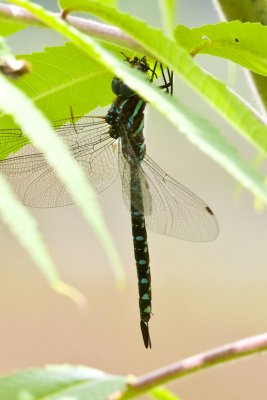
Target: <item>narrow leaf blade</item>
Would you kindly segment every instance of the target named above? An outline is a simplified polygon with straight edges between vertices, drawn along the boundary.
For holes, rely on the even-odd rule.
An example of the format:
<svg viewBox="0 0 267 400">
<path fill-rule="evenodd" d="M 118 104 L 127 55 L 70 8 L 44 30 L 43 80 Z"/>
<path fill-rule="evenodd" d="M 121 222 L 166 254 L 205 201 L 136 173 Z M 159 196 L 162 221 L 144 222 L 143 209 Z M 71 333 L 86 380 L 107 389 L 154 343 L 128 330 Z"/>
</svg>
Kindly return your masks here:
<svg viewBox="0 0 267 400">
<path fill-rule="evenodd" d="M 8 36 L 26 28 L 28 26 L 22 23 L 14 21 L 16 20 L 11 20 L 3 18 L 0 17 L 0 35 L 3 36 Z"/>
</svg>

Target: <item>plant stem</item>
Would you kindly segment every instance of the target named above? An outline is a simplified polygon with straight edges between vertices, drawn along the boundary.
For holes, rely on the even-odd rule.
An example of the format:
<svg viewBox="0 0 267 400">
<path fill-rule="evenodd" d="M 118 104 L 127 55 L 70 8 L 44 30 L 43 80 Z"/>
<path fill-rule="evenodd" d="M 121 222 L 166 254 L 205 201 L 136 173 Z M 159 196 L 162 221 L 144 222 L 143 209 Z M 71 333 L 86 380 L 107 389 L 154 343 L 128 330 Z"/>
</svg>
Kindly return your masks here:
<svg viewBox="0 0 267 400">
<path fill-rule="evenodd" d="M 82 32 L 98 39 L 114 43 L 133 50 L 146 54 L 146 50 L 135 41 L 126 34 L 119 28 L 108 25 L 98 22 L 77 17 L 67 16 L 65 19 L 68 23 L 77 29 Z M 18 6 L 12 5 L 6 5 L 0 3 L 0 17 L 5 19 L 12 20 L 23 23 L 33 26 L 45 26 L 39 19 L 26 10 Z M 60 13 L 54 13 L 54 16 L 60 17 Z"/>
<path fill-rule="evenodd" d="M 146 392 L 155 387 L 166 383 L 172 380 L 184 377 L 191 374 L 214 366 L 220 364 L 231 361 L 263 351 L 267 351 L 267 333 L 240 340 L 190 357 L 137 378 L 129 383 L 127 389 L 123 392 L 118 392 L 108 398 L 110 400 L 114 400 L 118 399 L 123 400 L 131 398 Z"/>
</svg>

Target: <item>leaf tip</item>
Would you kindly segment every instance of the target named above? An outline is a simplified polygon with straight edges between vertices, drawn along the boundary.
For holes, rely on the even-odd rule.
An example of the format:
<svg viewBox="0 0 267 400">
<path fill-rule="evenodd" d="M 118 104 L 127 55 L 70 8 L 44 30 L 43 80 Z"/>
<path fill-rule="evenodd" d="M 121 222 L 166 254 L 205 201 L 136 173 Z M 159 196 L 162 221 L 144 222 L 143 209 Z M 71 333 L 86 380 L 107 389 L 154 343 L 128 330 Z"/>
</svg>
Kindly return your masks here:
<svg viewBox="0 0 267 400">
<path fill-rule="evenodd" d="M 57 281 L 52 286 L 54 290 L 63 295 L 68 297 L 75 302 L 78 307 L 82 309 L 86 308 L 87 306 L 87 301 L 84 295 L 79 291 L 75 288 L 70 285 L 69 285 L 62 281 Z"/>
</svg>

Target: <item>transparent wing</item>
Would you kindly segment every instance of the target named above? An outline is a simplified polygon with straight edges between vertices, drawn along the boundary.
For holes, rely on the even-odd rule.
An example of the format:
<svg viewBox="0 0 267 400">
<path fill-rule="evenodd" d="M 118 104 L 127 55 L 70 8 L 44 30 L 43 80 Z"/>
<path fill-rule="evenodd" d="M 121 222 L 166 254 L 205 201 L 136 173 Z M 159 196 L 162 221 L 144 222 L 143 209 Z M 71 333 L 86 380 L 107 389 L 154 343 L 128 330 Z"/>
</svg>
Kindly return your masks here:
<svg viewBox="0 0 267 400">
<path fill-rule="evenodd" d="M 78 120 L 73 118 L 54 122 L 53 125 L 57 132 L 69 149 L 74 157 L 82 167 L 86 174 L 90 183 L 97 193 L 105 189 L 113 182 L 117 175 L 117 158 L 114 152 L 112 144 L 115 139 L 111 139 L 108 133 L 109 127 L 102 118 L 94 118 L 85 116 Z M 0 161 L 0 172 L 4 173 L 12 184 L 21 201 L 26 205 L 36 207 L 53 207 L 69 205 L 73 203 L 73 201 L 63 185 L 56 175 L 51 167 L 47 163 L 43 155 L 35 148 L 31 145 L 26 145 L 16 153 L 4 160 Z M 11 130 L 0 130 L 0 141 L 6 145 L 12 150 L 16 145 L 16 139 L 22 136 L 20 129 Z"/>
<path fill-rule="evenodd" d="M 143 205 L 139 200 L 139 204 L 134 204 L 138 210 L 145 213 L 146 217 L 146 225 L 153 231 L 162 234 L 168 235 L 189 241 L 201 242 L 214 240 L 218 234 L 218 224 L 215 216 L 207 204 L 188 189 L 167 175 L 147 154 L 139 166 L 138 172 L 142 190 Z M 120 164 L 120 173 L 122 180 L 123 195 L 126 206 L 130 209 L 130 169 L 129 165 L 121 153 L 119 156 Z"/>
<path fill-rule="evenodd" d="M 158 233 L 169 235 L 183 240 L 201 242 L 214 240 L 218 234 L 218 225 L 217 220 L 212 211 L 206 203 L 184 186 L 170 177 L 160 168 L 156 164 L 150 157 L 146 156 L 141 165 L 142 173 L 146 176 L 152 200 L 152 212 L 148 214 L 146 219 L 147 225 L 150 229 Z"/>
<path fill-rule="evenodd" d="M 125 204 L 128 209 L 131 210 L 131 200 L 132 200 L 134 207 L 141 212 L 147 215 L 152 212 L 152 200 L 147 180 L 145 175 L 142 170 L 138 161 L 136 159 L 135 165 L 131 168 L 130 164 L 125 158 L 121 150 L 121 146 L 119 145 L 118 161 L 119 165 L 119 171 L 121 179 L 122 185 L 122 191 Z M 140 187 L 142 192 L 142 196 L 137 192 L 135 196 L 133 192 L 140 190 Z M 132 198 L 131 195 L 131 185 L 133 185 L 132 194 Z"/>
</svg>

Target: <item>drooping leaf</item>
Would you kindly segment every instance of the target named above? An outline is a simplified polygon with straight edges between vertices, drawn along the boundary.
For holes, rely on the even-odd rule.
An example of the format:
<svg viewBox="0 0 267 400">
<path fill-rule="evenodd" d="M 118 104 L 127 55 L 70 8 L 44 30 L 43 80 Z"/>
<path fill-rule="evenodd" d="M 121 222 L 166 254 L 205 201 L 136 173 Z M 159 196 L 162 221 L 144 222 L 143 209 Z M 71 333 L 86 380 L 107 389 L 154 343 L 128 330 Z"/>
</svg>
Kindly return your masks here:
<svg viewBox="0 0 267 400">
<path fill-rule="evenodd" d="M 0 399 L 7 400 L 56 400 L 70 399 L 81 400 L 88 399 L 93 400 L 106 399 L 111 394 L 117 390 L 122 389 L 125 385 L 125 378 L 109 375 L 101 371 L 82 366 L 58 365 L 52 365 L 41 368 L 22 371 L 6 376 L 0 377 Z"/>
<path fill-rule="evenodd" d="M 18 241 L 25 249 L 36 264 L 51 286 L 51 287 L 74 300 L 79 306 L 83 306 L 86 302 L 82 294 L 80 293 L 74 288 L 68 285 L 61 280 L 54 263 L 44 242 L 41 234 L 38 228 L 37 223 L 28 210 L 19 203 L 14 194 L 8 182 L 4 176 L 0 175 L 0 190 L 1 194 L 0 199 L 0 217 L 7 225 Z"/>
<path fill-rule="evenodd" d="M 16 81 L 14 84 L 26 93 L 50 121 L 62 119 L 70 117 L 72 109 L 75 116 L 83 116 L 99 106 L 105 106 L 111 103 L 114 99 L 114 95 L 111 89 L 112 74 L 107 69 L 88 57 L 85 53 L 71 43 L 67 43 L 63 46 L 49 47 L 43 52 L 34 53 L 30 55 L 23 55 L 18 58 L 27 61 L 31 66 L 31 73 Z M 3 113 L 0 117 L 0 129 L 9 129 L 15 126 L 11 117 Z M 25 136 L 18 137 L 16 146 L 13 146 L 13 152 L 17 151 L 28 142 Z M 10 153 L 10 147 L 6 143 L 6 153 L 3 142 L 1 148 L 1 159 L 6 158 Z M 118 54 L 123 50 L 120 46 L 107 45 L 107 48 Z M 131 51 L 126 54 L 131 56 Z"/>
<path fill-rule="evenodd" d="M 93 60 L 81 50 L 71 43 L 67 43 L 63 46 L 45 48 L 44 52 L 39 52 L 19 56 L 18 58 L 27 61 L 31 66 L 31 74 L 23 77 L 14 83 L 16 86 L 24 91 L 44 114 L 51 121 L 70 117 L 70 109 L 71 107 L 75 116 L 83 116 L 99 106 L 103 107 L 111 103 L 114 99 L 114 95 L 111 89 L 112 74 L 105 67 Z M 10 117 L 6 115 L 0 115 L 0 126 L 2 129 L 11 128 L 14 124 Z M 126 50 L 121 47 L 113 45 L 107 45 L 106 48 L 121 56 L 120 52 Z M 134 53 L 129 51 L 126 55 L 130 56 Z M 21 147 L 18 143 L 16 151 Z"/>
<path fill-rule="evenodd" d="M 178 25 L 175 30 L 175 40 L 192 55 L 201 54 L 208 54 L 228 59 L 258 74 L 267 76 L 267 27 L 259 23 L 243 23 L 239 21 L 232 21 L 230 22 L 222 22 L 212 25 L 207 25 L 197 28 L 191 29 L 182 25 Z"/>
<path fill-rule="evenodd" d="M 47 160 L 55 170 L 62 181 L 66 186 L 74 201 L 78 203 L 84 215 L 88 222 L 92 227 L 106 252 L 107 256 L 110 261 L 119 282 L 123 281 L 123 272 L 118 255 L 112 243 L 112 240 L 108 232 L 99 208 L 95 199 L 95 194 L 89 186 L 84 172 L 77 162 L 72 157 L 70 152 L 63 144 L 60 138 L 53 131 L 49 123 L 23 92 L 16 88 L 7 81 L 7 79 L 0 75 L 0 109 L 7 114 L 12 115 L 17 124 L 21 127 L 23 133 L 29 137 L 33 145 L 43 152 Z M 59 290 L 65 290 L 61 286 Z"/>
<path fill-rule="evenodd" d="M 30 55 L 22 55 L 21 59 L 26 60 L 30 63 L 32 71 L 28 76 L 25 76 L 15 82 L 16 86 L 29 96 L 36 105 L 47 117 L 51 121 L 70 117 L 70 108 L 72 107 L 75 116 L 83 115 L 94 109 L 98 106 L 104 106 L 112 102 L 114 96 L 110 88 L 110 84 L 112 75 L 103 67 L 88 57 L 84 53 L 71 43 L 66 43 L 65 46 L 49 47 L 43 52 L 34 53 Z M 14 123 L 11 117 L 3 113 L 0 118 L 0 123 L 1 129 L 9 129 L 13 127 Z M 17 151 L 28 142 L 25 136 L 20 136 L 17 141 L 17 145 L 13 147 L 13 152 Z M 7 141 L 5 153 L 4 142 L 1 147 L 1 158 L 4 159 L 11 153 Z"/>
<path fill-rule="evenodd" d="M 71 43 L 67 43 L 65 46 L 61 46 L 46 48 L 44 52 L 40 52 L 29 55 L 22 55 L 21 58 L 26 60 L 30 63 L 32 71 L 29 75 L 24 77 L 16 82 L 16 86 L 21 89 L 29 96 L 39 109 L 43 111 L 47 118 L 51 121 L 58 119 L 70 117 L 70 106 L 76 116 L 83 115 L 100 106 L 105 106 L 113 101 L 114 95 L 111 90 L 111 82 L 112 76 L 108 70 L 95 61 L 89 58 L 86 54 Z M 2 115 L 0 119 L 1 128 L 11 128 L 11 120 Z"/>
<path fill-rule="evenodd" d="M 19 203 L 6 179 L 0 174 L 0 214 L 2 219 L 8 226 L 11 231 L 16 237 L 20 243 L 25 249 L 53 288 L 70 297 L 80 305 L 84 305 L 85 301 L 82 295 L 75 289 L 61 281 L 55 265 L 44 243 L 38 228 L 37 223 L 28 210 Z M 12 97 L 15 105 L 14 98 L 12 95 L 12 88 L 10 91 L 10 84 L 6 82 L 4 77 L 0 76 L 0 109 L 9 109 L 8 104 Z M 20 99 L 18 98 L 18 107 L 21 107 Z"/>
<path fill-rule="evenodd" d="M 26 28 L 27 25 L 23 24 L 24 23 L 17 22 L 14 20 L 2 18 L 0 15 L 0 35 L 3 36 L 8 36 Z"/>
</svg>

